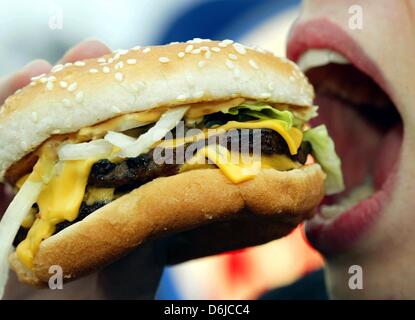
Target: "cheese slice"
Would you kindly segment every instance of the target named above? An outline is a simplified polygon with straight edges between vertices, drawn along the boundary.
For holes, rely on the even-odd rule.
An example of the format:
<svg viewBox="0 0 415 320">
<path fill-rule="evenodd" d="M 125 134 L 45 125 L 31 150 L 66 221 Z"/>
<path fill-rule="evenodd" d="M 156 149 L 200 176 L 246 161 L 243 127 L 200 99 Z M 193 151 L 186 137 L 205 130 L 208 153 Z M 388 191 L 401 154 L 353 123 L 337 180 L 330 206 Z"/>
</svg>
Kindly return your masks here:
<svg viewBox="0 0 415 320">
<path fill-rule="evenodd" d="M 25 240 L 20 243 L 16 249 L 17 256 L 24 265 L 30 269 L 33 267 L 33 259 L 40 245 L 41 241 L 49 237 L 54 233 L 56 224 L 65 221 L 72 221 L 76 219 L 84 196 L 90 170 L 96 159 L 89 159 L 87 160 L 63 161 L 60 168 L 55 169 L 58 171 L 44 187 L 38 199 L 37 203 L 39 207 L 39 218 L 36 219 L 31 227 Z M 35 175 L 38 172 L 34 171 Z"/>
<path fill-rule="evenodd" d="M 278 120 L 273 119 L 269 120 L 259 120 L 243 122 L 231 121 L 221 126 L 216 127 L 212 129 L 206 129 L 197 134 L 188 136 L 182 138 L 166 140 L 159 143 L 156 146 L 160 148 L 172 148 L 180 146 L 187 143 L 192 143 L 209 138 L 210 137 L 222 134 L 232 129 L 270 129 L 280 134 L 286 142 L 289 148 L 291 155 L 297 154 L 298 149 L 300 146 L 302 141 L 303 135 L 302 131 L 294 127 L 292 127 L 287 131 L 285 122 Z"/>
<path fill-rule="evenodd" d="M 252 179 L 258 174 L 261 169 L 261 161 L 255 160 L 245 163 L 241 162 L 238 160 L 233 159 L 232 154 L 226 147 L 220 145 L 214 144 L 216 145 L 208 145 L 197 152 L 203 155 L 217 165 L 226 176 L 234 183 L 239 183 L 247 180 Z"/>
</svg>

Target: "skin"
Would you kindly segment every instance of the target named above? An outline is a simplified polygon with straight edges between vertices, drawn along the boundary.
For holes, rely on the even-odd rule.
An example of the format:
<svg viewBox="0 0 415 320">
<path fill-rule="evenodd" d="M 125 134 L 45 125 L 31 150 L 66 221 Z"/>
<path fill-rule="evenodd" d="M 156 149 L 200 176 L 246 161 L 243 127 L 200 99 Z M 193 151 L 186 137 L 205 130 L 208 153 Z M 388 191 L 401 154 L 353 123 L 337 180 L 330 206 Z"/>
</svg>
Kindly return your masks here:
<svg viewBox="0 0 415 320">
<path fill-rule="evenodd" d="M 154 298 L 163 269 L 164 264 L 160 248 L 155 249 L 157 242 L 153 242 L 142 246 L 122 259 L 95 274 L 64 285 L 62 290 L 36 289 L 19 283 L 15 274 L 11 272 L 4 299 L 149 299 Z M 30 83 L 30 78 L 43 73 L 48 73 L 53 66 L 45 60 L 35 60 L 13 74 L 0 79 L 0 106 L 4 100 L 18 89 Z M 87 40 L 78 44 L 66 52 L 59 62 L 63 63 L 102 56 L 110 52 L 109 48 L 101 42 L 94 40 Z M 10 199 L 5 190 L 1 190 L 2 194 L 2 205 L 7 203 Z"/>
<path fill-rule="evenodd" d="M 371 60 L 376 64 L 383 74 L 392 99 L 403 119 L 404 132 L 395 184 L 389 203 L 384 207 L 378 220 L 363 234 L 350 250 L 327 257 L 326 278 L 329 290 L 333 298 L 357 298 L 398 299 L 415 297 L 415 283 L 411 279 L 415 279 L 415 269 L 412 267 L 415 255 L 414 236 L 415 219 L 413 213 L 415 202 L 413 195 L 413 182 L 415 178 L 415 164 L 413 160 L 415 156 L 415 118 L 413 114 L 414 100 L 413 89 L 415 85 L 415 65 L 413 61 L 413 52 L 415 52 L 415 1 L 411 0 L 392 1 L 388 0 L 338 0 L 334 1 L 318 0 L 304 0 L 302 11 L 296 23 L 302 23 L 319 18 L 328 19 L 349 34 Z M 355 4 L 361 5 L 363 9 L 363 30 L 352 30 L 348 27 L 349 7 Z M 350 290 L 348 284 L 350 276 L 348 270 L 351 265 L 360 265 L 363 271 L 363 290 Z"/>
</svg>

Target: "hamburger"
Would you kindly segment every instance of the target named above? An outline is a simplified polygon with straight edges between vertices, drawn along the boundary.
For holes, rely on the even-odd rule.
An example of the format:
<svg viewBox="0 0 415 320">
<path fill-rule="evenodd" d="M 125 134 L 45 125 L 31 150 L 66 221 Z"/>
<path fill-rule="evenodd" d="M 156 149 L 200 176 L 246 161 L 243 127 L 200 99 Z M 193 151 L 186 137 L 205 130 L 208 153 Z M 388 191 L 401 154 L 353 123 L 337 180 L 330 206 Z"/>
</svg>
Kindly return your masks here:
<svg viewBox="0 0 415 320">
<path fill-rule="evenodd" d="M 0 258 L 1 288 L 6 283 L 9 263 L 22 282 L 35 285 L 48 283 L 50 265 L 60 265 L 67 280 L 74 279 L 98 269 L 118 259 L 144 242 L 159 238 L 168 239 L 166 248 L 169 264 L 189 258 L 262 243 L 284 236 L 305 219 L 310 218 L 324 195 L 341 191 L 343 187 L 339 158 L 324 126 L 309 128 L 306 123 L 317 114 L 317 107 L 313 105 L 313 88 L 295 64 L 261 49 L 247 47 L 229 40 L 217 41 L 195 39 L 189 42 L 116 51 L 100 58 L 54 66 L 49 74 L 33 78 L 30 84 L 7 99 L 0 111 L 0 178 L 15 190 L 16 194 L 0 222 Z"/>
</svg>

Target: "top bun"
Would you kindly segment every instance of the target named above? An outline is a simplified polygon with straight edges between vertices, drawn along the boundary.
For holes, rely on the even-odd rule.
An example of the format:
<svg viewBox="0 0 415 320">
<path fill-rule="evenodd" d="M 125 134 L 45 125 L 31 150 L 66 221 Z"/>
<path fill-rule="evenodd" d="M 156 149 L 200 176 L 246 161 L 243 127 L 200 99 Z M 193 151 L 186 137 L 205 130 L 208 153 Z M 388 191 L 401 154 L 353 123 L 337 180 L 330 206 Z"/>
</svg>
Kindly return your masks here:
<svg viewBox="0 0 415 320">
<path fill-rule="evenodd" d="M 217 41 L 196 39 L 183 43 L 174 43 L 162 46 L 136 47 L 130 50 L 117 50 L 103 57 L 54 66 L 49 74 L 33 78 L 31 83 L 8 98 L 0 110 L 0 179 L 3 180 L 6 169 L 32 151 L 52 135 L 75 132 L 84 127 L 90 126 L 121 114 L 142 111 L 163 106 L 173 106 L 197 102 L 218 100 L 239 97 L 276 103 L 284 103 L 302 106 L 311 106 L 314 95 L 313 88 L 296 65 L 284 58 L 279 58 L 264 50 L 247 47 L 229 40 Z"/>
</svg>

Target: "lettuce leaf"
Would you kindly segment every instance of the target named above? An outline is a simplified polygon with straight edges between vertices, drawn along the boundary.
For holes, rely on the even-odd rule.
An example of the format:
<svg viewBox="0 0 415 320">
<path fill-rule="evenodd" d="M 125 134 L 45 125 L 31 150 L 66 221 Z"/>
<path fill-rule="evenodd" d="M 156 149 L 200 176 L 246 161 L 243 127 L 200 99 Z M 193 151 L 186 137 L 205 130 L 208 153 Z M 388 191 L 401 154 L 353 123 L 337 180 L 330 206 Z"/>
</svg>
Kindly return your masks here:
<svg viewBox="0 0 415 320">
<path fill-rule="evenodd" d="M 257 119 L 265 120 L 270 119 L 275 119 L 283 121 L 286 125 L 286 130 L 289 130 L 293 124 L 293 120 L 294 116 L 291 112 L 286 110 L 282 111 L 276 109 L 266 104 L 262 103 L 258 103 L 254 104 L 242 104 L 236 107 L 231 108 L 228 110 L 222 110 L 223 113 L 234 115 L 243 115 Z"/>
<path fill-rule="evenodd" d="M 336 153 L 333 140 L 329 137 L 327 129 L 325 125 L 321 125 L 314 128 L 309 129 L 305 131 L 303 140 L 309 142 L 312 146 L 312 154 L 315 159 L 321 166 L 327 176 L 325 182 L 325 190 L 327 195 L 339 193 L 344 190 L 344 182 L 341 167 L 341 161 Z"/>
</svg>

